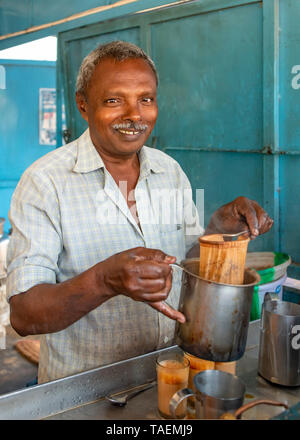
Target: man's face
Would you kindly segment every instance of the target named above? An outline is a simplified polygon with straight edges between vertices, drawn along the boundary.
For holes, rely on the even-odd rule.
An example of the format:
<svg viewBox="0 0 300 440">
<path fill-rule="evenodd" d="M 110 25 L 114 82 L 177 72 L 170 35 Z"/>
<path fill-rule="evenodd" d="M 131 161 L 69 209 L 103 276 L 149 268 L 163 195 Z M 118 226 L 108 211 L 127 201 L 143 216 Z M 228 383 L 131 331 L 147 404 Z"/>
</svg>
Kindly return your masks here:
<svg viewBox="0 0 300 440">
<path fill-rule="evenodd" d="M 149 65 L 142 59 L 129 59 L 119 62 L 110 57 L 101 61 L 96 67 L 91 78 L 86 94 L 86 99 L 80 95 L 76 96 L 77 105 L 82 116 L 88 122 L 91 138 L 97 150 L 109 156 L 118 157 L 127 157 L 136 153 L 144 144 L 154 127 L 158 115 L 157 102 L 157 89 L 155 76 Z"/>
</svg>

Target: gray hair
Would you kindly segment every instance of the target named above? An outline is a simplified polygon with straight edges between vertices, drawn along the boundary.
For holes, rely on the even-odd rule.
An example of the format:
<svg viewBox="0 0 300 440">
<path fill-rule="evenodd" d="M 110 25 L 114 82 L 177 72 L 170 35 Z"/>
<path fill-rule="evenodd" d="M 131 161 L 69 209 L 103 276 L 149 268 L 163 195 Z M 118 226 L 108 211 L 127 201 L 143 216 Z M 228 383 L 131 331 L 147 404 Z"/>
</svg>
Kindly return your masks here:
<svg viewBox="0 0 300 440">
<path fill-rule="evenodd" d="M 114 41 L 109 43 L 100 45 L 85 57 L 80 67 L 76 83 L 76 93 L 86 96 L 87 87 L 96 66 L 105 58 L 112 58 L 119 62 L 131 58 L 140 58 L 145 60 L 152 70 L 155 76 L 157 85 L 158 83 L 158 74 L 154 63 L 150 57 L 139 47 L 131 43 L 123 41 Z"/>
</svg>

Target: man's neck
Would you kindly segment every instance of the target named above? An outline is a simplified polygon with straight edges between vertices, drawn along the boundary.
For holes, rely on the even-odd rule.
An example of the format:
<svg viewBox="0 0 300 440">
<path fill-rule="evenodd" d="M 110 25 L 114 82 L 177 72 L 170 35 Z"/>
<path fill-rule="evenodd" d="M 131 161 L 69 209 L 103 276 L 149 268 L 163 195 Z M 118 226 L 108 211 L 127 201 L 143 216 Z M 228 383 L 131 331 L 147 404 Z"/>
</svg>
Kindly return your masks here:
<svg viewBox="0 0 300 440">
<path fill-rule="evenodd" d="M 139 159 L 137 154 L 128 158 L 124 158 L 120 159 L 118 158 L 106 158 L 101 155 L 103 161 L 107 170 L 114 176 L 118 175 L 123 176 L 129 176 L 138 174 L 139 176 L 140 166 Z"/>
</svg>

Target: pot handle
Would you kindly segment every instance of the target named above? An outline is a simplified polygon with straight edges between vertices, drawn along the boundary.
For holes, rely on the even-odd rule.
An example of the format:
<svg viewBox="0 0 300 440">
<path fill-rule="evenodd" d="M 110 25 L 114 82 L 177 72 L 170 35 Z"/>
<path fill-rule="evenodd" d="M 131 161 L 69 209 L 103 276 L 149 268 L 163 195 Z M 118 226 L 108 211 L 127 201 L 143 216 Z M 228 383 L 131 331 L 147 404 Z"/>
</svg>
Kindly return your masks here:
<svg viewBox="0 0 300 440">
<path fill-rule="evenodd" d="M 226 413 L 225 413 L 220 417 L 223 419 L 239 419 L 244 412 L 253 407 L 262 404 L 277 406 L 282 406 L 286 409 L 288 409 L 288 405 L 282 402 L 277 401 L 273 400 L 263 399 L 259 399 L 244 405 L 235 411 L 234 414 Z"/>
<path fill-rule="evenodd" d="M 170 263 L 169 265 L 173 268 L 179 269 L 183 272 L 185 271 L 184 267 L 177 263 Z"/>
<path fill-rule="evenodd" d="M 170 400 L 169 407 L 170 412 L 173 418 L 177 418 L 176 414 L 176 410 L 179 404 L 187 398 L 190 397 L 195 396 L 195 394 L 193 390 L 189 388 L 185 388 L 183 389 L 178 391 L 174 394 Z"/>
</svg>

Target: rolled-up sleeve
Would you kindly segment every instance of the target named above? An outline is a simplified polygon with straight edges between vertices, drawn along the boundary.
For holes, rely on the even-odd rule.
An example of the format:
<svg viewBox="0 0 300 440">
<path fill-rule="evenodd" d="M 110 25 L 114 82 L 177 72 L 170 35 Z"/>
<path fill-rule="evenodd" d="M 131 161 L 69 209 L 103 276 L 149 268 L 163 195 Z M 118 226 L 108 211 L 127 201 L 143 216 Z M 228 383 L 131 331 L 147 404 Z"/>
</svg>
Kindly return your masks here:
<svg viewBox="0 0 300 440">
<path fill-rule="evenodd" d="M 37 284 L 48 283 L 56 283 L 58 268 L 58 262 L 62 247 L 59 204 L 55 187 L 46 175 L 40 176 L 31 170 L 27 170 L 22 177 L 13 195 L 8 218 L 12 226 L 12 234 L 9 242 L 7 254 L 7 280 L 6 287 L 8 300 L 14 295 L 24 292 Z"/>
</svg>

